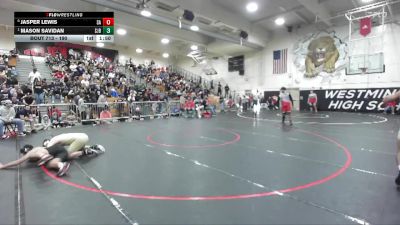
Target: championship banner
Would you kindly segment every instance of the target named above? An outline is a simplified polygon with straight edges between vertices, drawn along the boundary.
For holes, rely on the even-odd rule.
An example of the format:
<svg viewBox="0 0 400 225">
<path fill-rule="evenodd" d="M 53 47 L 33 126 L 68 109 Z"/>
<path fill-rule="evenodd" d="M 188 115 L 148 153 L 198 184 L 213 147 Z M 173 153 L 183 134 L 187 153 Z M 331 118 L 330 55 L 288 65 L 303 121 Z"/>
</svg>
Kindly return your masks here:
<svg viewBox="0 0 400 225">
<path fill-rule="evenodd" d="M 365 37 L 366 36 L 371 33 L 372 25 L 372 19 L 371 17 L 368 17 L 360 19 L 360 34 Z"/>
<path fill-rule="evenodd" d="M 110 49 L 100 48 L 83 45 L 63 42 L 48 42 L 36 43 L 20 42 L 16 42 L 16 48 L 20 54 L 24 55 L 41 56 L 45 56 L 45 54 L 49 54 L 53 56 L 57 53 L 61 54 L 65 58 L 77 58 L 80 56 L 88 57 L 93 59 L 97 58 L 101 56 L 110 60 L 113 61 L 118 54 L 118 51 Z"/>
<path fill-rule="evenodd" d="M 317 106 L 320 111 L 337 111 L 360 112 L 382 112 L 384 108 L 382 101 L 383 97 L 393 94 L 399 90 L 400 88 L 373 88 L 371 89 L 340 89 L 318 90 L 313 90 L 317 95 L 318 101 Z M 310 110 L 307 102 L 310 91 L 308 90 L 301 90 L 300 93 L 300 110 Z"/>
</svg>

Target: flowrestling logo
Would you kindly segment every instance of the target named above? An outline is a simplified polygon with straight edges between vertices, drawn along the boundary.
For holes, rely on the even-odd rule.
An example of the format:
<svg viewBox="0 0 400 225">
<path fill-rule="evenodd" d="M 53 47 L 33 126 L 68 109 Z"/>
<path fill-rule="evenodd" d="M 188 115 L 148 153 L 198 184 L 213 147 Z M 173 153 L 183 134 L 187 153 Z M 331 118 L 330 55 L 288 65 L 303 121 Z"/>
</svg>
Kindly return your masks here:
<svg viewBox="0 0 400 225">
<path fill-rule="evenodd" d="M 376 88 L 374 89 L 344 89 L 322 90 L 317 90 L 313 91 L 317 94 L 318 100 L 318 107 L 320 110 L 333 111 L 349 111 L 372 112 L 378 112 L 384 110 L 384 106 L 382 100 L 385 96 L 390 95 L 395 93 L 400 89 L 396 88 Z M 307 110 L 308 106 L 307 102 L 309 91 L 301 91 L 301 103 L 300 105 L 302 110 Z"/>
</svg>

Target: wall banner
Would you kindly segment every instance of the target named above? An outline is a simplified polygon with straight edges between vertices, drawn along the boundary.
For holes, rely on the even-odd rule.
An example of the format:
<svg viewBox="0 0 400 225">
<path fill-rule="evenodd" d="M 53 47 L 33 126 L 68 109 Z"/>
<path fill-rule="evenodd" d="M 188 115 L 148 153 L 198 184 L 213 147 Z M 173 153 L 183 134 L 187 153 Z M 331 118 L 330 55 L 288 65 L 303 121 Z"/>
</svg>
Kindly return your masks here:
<svg viewBox="0 0 400 225">
<path fill-rule="evenodd" d="M 397 92 L 400 88 L 370 88 L 366 89 L 339 89 L 317 90 L 313 90 L 317 94 L 318 100 L 318 109 L 322 111 L 330 111 L 371 112 L 382 112 L 384 109 L 382 102 L 383 97 Z M 300 110 L 310 110 L 307 102 L 309 91 L 310 90 L 301 90 L 300 93 Z"/>
</svg>

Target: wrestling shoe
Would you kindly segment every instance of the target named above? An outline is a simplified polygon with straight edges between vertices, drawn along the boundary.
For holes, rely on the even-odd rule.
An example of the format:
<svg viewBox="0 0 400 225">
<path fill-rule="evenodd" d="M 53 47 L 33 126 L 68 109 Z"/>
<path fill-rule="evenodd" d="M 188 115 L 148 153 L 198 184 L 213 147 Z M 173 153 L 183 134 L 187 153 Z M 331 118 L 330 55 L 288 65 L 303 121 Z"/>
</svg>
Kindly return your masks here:
<svg viewBox="0 0 400 225">
<path fill-rule="evenodd" d="M 105 153 L 105 148 L 101 145 L 93 145 L 91 146 L 85 147 L 84 152 L 83 150 L 84 155 L 97 155 Z"/>
<path fill-rule="evenodd" d="M 7 135 L 3 135 L 2 134 L 1 139 L 8 139 L 10 137 Z"/>
<path fill-rule="evenodd" d="M 57 174 L 58 177 L 64 176 L 69 169 L 71 163 L 69 162 L 64 162 L 63 165 L 59 170 Z"/>
<path fill-rule="evenodd" d="M 53 155 L 45 155 L 38 161 L 37 165 L 40 166 L 42 166 L 43 165 L 55 157 L 51 156 Z"/>
</svg>

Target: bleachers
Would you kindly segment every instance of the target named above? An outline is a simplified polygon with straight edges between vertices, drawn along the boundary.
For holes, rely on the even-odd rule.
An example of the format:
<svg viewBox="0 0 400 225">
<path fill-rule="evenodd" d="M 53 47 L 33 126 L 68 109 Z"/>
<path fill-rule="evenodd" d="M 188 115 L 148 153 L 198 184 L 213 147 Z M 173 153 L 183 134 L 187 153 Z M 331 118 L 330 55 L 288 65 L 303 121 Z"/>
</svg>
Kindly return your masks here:
<svg viewBox="0 0 400 225">
<path fill-rule="evenodd" d="M 19 74 L 17 78 L 19 82 L 24 84 L 28 82 L 28 76 L 31 71 L 32 71 L 33 67 L 32 62 L 30 56 L 28 56 L 20 55 L 17 63 L 17 67 L 16 68 Z"/>
<path fill-rule="evenodd" d="M 45 62 L 45 58 L 43 57 L 33 57 L 34 64 L 37 69 L 40 73 L 42 77 L 42 79 L 51 80 L 52 78 L 51 71 L 47 64 Z"/>
<path fill-rule="evenodd" d="M 20 55 L 17 64 L 17 70 L 19 74 L 18 78 L 17 78 L 19 82 L 23 84 L 28 83 L 28 77 L 29 73 L 33 70 L 33 67 L 36 67 L 38 71 L 41 75 L 43 80 L 44 79 L 51 80 L 52 77 L 51 74 L 50 68 L 46 65 L 44 57 L 33 57 L 31 58 L 30 56 Z"/>
</svg>

